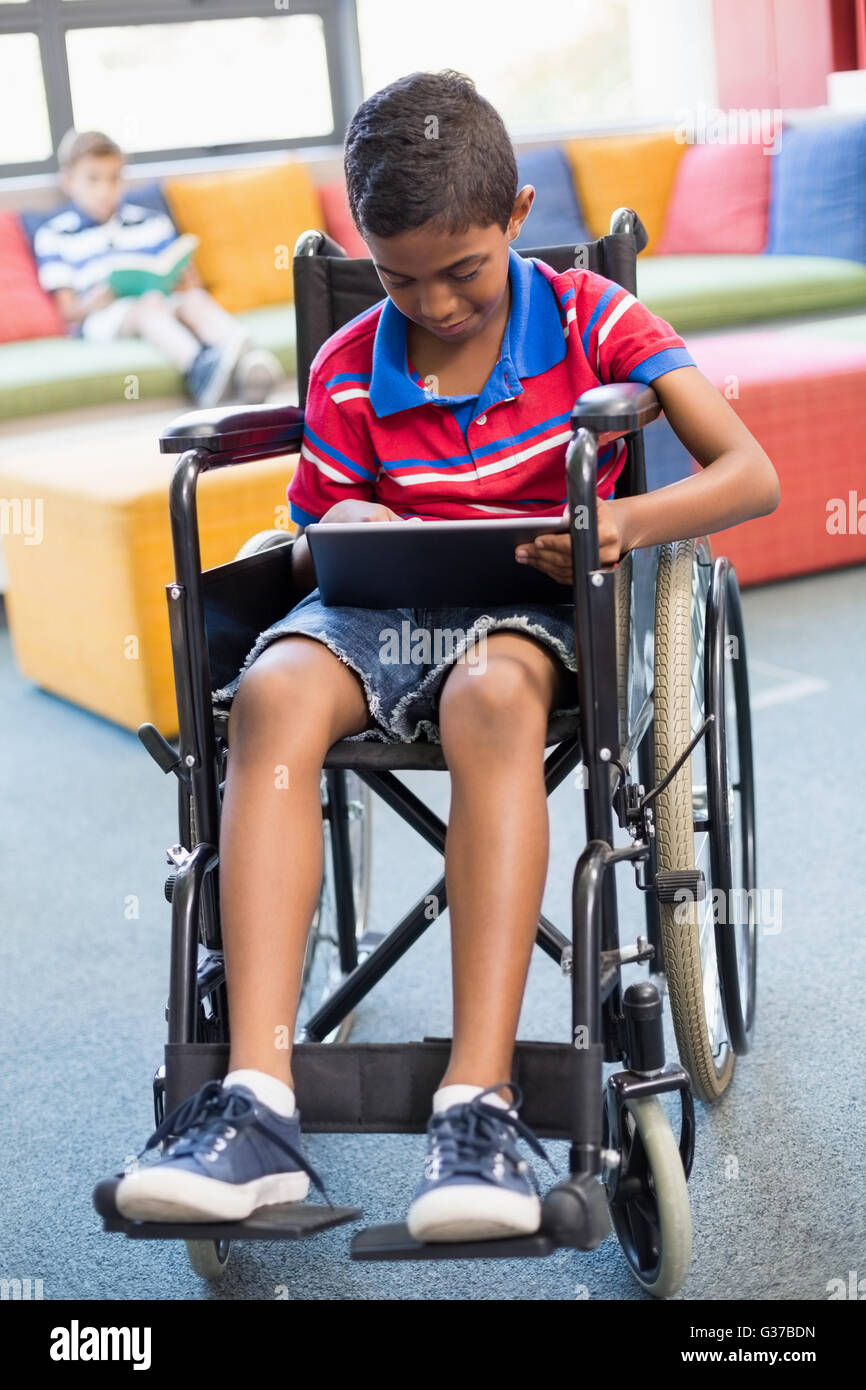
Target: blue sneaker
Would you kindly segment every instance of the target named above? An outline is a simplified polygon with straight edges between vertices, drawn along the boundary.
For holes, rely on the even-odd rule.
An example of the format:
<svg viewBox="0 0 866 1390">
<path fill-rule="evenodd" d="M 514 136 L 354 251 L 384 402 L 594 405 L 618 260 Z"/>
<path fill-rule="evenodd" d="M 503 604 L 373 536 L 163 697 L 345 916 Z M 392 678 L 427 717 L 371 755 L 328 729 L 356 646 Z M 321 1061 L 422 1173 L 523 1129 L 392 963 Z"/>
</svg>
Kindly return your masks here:
<svg viewBox="0 0 866 1390">
<path fill-rule="evenodd" d="M 120 1180 L 114 1198 L 118 1211 L 129 1219 L 158 1222 L 241 1221 L 259 1207 L 304 1200 L 311 1180 L 328 1200 L 322 1182 L 302 1155 L 299 1113 L 285 1118 L 266 1106 L 245 1086 L 224 1087 L 220 1081 L 210 1081 L 165 1119 L 148 1140 L 142 1155 L 165 1139 L 169 1141 L 158 1161 L 140 1167 Z"/>
<path fill-rule="evenodd" d="M 420 1241 L 475 1241 L 536 1233 L 541 1223 L 541 1200 L 534 1172 L 517 1147 L 522 1136 L 533 1150 L 554 1168 L 538 1140 L 516 1114 L 523 1100 L 519 1087 L 510 1081 L 488 1087 L 469 1102 L 458 1104 L 432 1116 L 427 1127 L 429 1146 L 424 1175 L 410 1206 L 406 1222 L 411 1236 Z M 484 1102 L 486 1095 L 508 1086 L 515 1100 L 509 1110 Z"/>
<path fill-rule="evenodd" d="M 238 334 L 221 347 L 202 347 L 185 376 L 186 389 L 199 408 L 210 408 L 222 403 L 231 389 L 234 372 L 240 358 L 247 349 L 247 340 L 242 334 Z"/>
</svg>

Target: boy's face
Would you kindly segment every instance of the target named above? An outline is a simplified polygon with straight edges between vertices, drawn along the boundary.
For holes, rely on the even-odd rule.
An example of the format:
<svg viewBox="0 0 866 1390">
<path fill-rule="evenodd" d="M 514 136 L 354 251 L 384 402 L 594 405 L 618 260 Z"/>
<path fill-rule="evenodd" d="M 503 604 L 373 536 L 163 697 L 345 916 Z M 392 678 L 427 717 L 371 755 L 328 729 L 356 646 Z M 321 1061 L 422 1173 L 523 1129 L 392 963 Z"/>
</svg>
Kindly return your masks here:
<svg viewBox="0 0 866 1390">
<path fill-rule="evenodd" d="M 486 227 L 472 226 L 468 231 L 454 235 L 431 230 L 429 224 L 389 238 L 365 237 L 383 287 L 402 314 L 441 341 L 464 343 L 478 335 L 495 314 L 507 288 L 509 243 L 517 237 L 534 198 L 534 189 L 529 184 L 518 192 L 511 219 L 505 231 L 495 224 Z"/>
<path fill-rule="evenodd" d="M 96 222 L 106 222 L 114 213 L 120 204 L 123 193 L 123 161 L 119 156 L 110 155 L 86 155 L 77 160 L 65 174 L 61 182 L 64 190 L 77 207 Z"/>
</svg>

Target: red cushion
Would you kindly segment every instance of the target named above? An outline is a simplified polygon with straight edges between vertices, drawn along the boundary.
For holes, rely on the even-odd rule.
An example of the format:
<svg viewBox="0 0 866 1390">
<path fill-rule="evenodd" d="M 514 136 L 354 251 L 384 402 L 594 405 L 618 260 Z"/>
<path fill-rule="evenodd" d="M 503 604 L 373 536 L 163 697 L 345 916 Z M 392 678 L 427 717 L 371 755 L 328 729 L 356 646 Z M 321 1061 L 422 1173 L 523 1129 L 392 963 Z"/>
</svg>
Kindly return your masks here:
<svg viewBox="0 0 866 1390">
<path fill-rule="evenodd" d="M 762 253 L 766 244 L 772 156 L 759 143 L 727 144 L 697 144 L 689 147 L 679 162 L 661 240 L 655 248 L 656 254 Z"/>
<path fill-rule="evenodd" d="M 34 260 L 24 232 L 16 215 L 10 212 L 0 212 L 0 301 L 4 309 L 0 317 L 0 342 L 10 342 L 31 338 L 65 336 L 65 325 L 52 299 L 40 286 Z"/>
<path fill-rule="evenodd" d="M 345 250 L 348 256 L 354 258 L 369 257 L 370 253 L 353 222 L 349 206 L 345 182 L 341 179 L 330 184 L 321 186 L 317 189 L 325 216 L 327 233 Z"/>
</svg>

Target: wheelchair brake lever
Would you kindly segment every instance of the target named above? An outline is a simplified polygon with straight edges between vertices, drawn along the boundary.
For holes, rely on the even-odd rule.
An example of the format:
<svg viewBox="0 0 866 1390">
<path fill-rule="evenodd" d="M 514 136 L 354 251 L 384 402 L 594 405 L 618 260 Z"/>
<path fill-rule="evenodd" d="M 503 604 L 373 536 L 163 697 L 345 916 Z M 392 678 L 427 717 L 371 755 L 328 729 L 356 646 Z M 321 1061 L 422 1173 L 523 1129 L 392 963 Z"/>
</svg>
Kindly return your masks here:
<svg viewBox="0 0 866 1390">
<path fill-rule="evenodd" d="M 190 774 L 183 764 L 180 755 L 156 728 L 153 724 L 145 723 L 138 728 L 137 735 L 141 743 L 164 773 L 174 773 L 188 788 L 191 784 Z"/>
</svg>

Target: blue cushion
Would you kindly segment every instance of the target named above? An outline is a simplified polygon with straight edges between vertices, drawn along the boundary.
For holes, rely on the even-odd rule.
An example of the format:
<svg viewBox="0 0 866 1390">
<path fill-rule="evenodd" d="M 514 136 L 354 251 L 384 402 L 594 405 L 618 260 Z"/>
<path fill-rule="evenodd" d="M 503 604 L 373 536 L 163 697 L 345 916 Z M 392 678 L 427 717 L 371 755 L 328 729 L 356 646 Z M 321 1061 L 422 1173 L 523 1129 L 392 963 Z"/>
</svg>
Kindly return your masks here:
<svg viewBox="0 0 866 1390">
<path fill-rule="evenodd" d="M 126 199 L 133 204 L 160 212 L 171 218 L 171 213 L 162 191 L 162 185 L 160 181 L 154 181 L 138 188 L 129 189 L 126 194 Z"/>
<path fill-rule="evenodd" d="M 518 156 L 518 188 L 530 183 L 536 190 L 535 200 L 520 235 L 512 244 L 517 248 L 540 248 L 589 242 L 594 239 L 586 228 L 576 191 L 570 165 L 563 150 L 558 145 L 527 152 Z"/>
<path fill-rule="evenodd" d="M 768 254 L 810 254 L 866 262 L 866 121 L 861 118 L 794 128 L 785 126 L 778 152 L 772 158 Z"/>
<path fill-rule="evenodd" d="M 46 221 L 55 215 L 60 210 L 60 205 L 48 210 L 43 209 L 32 211 L 25 211 L 18 214 L 18 219 L 28 239 L 31 249 L 38 228 Z"/>
</svg>

